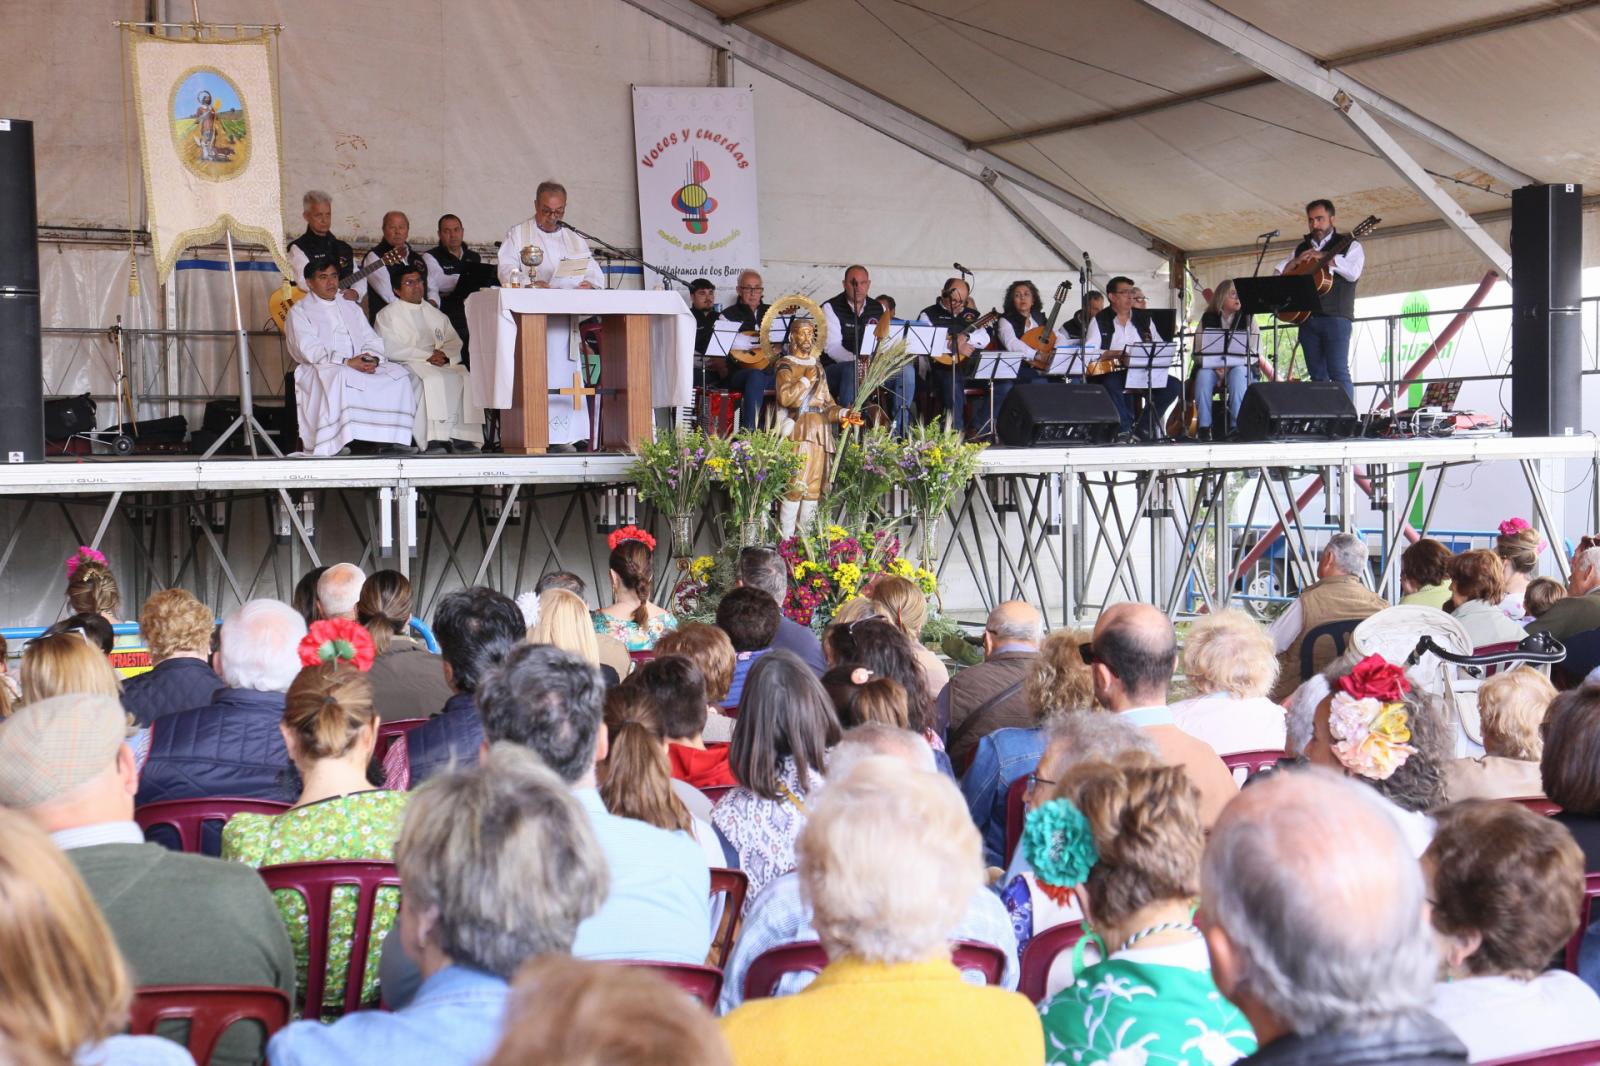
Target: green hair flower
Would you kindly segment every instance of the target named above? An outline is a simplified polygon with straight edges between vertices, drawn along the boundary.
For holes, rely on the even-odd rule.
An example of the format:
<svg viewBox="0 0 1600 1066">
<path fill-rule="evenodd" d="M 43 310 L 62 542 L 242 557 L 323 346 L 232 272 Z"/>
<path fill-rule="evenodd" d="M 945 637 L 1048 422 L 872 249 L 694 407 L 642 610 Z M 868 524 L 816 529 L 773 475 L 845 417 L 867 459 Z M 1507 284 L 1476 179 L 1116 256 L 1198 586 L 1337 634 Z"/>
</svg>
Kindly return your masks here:
<svg viewBox="0 0 1600 1066">
<path fill-rule="evenodd" d="M 1088 818 L 1069 800 L 1058 797 L 1027 813 L 1021 843 L 1025 854 L 1040 881 L 1062 887 L 1073 887 L 1084 883 L 1099 857 Z"/>
</svg>

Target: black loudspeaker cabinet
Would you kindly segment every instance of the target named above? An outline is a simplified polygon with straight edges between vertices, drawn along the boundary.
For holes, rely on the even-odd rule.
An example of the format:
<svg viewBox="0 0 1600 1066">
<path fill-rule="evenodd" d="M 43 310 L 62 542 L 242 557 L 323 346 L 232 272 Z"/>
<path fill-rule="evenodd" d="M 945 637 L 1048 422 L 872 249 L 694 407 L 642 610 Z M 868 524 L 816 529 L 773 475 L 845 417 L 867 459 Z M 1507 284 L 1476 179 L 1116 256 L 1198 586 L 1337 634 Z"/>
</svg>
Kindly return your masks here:
<svg viewBox="0 0 1600 1066">
<path fill-rule="evenodd" d="M 1512 423 L 1515 436 L 1559 436 L 1582 432 L 1581 260 L 1583 239 L 1582 186 L 1575 184 L 1525 186 L 1513 191 L 1511 246 L 1513 264 L 1512 385 Z"/>
<path fill-rule="evenodd" d="M 40 320 L 36 195 L 32 122 L 0 117 L 0 383 L 0 464 L 44 459 L 42 355 Z"/>
<path fill-rule="evenodd" d="M 1120 429 L 1120 418 L 1109 394 L 1103 386 L 1091 384 L 1050 383 L 1023 384 L 1012 389 L 997 416 L 999 442 L 1010 447 L 1109 443 Z"/>
<path fill-rule="evenodd" d="M 1360 419 L 1351 400 L 1337 382 L 1260 382 L 1249 386 L 1241 405 L 1237 427 L 1238 438 L 1247 441 L 1283 440 L 1334 440 L 1354 437 L 1360 434 Z"/>
</svg>

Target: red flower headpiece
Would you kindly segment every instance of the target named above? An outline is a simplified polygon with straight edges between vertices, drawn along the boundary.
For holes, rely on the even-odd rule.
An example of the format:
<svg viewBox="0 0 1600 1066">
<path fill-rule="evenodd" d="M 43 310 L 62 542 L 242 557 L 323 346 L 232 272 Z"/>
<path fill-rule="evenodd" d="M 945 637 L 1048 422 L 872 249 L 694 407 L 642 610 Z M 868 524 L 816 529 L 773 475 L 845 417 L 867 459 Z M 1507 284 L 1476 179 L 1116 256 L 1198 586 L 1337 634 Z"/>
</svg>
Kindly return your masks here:
<svg viewBox="0 0 1600 1066">
<path fill-rule="evenodd" d="M 1385 704 L 1401 701 L 1411 687 L 1403 667 L 1391 664 L 1381 656 L 1373 654 L 1358 662 L 1352 672 L 1335 682 L 1340 690 L 1356 699 L 1371 698 Z"/>
<path fill-rule="evenodd" d="M 107 557 L 102 553 L 88 546 L 81 546 L 66 562 L 65 566 L 67 578 L 71 579 L 80 565 L 85 562 L 91 561 L 103 564 L 108 564 Z"/>
<path fill-rule="evenodd" d="M 609 550 L 615 550 L 619 544 L 632 539 L 642 543 L 653 552 L 656 547 L 656 539 L 649 533 L 633 525 L 627 525 L 613 531 L 608 538 L 608 546 Z"/>
<path fill-rule="evenodd" d="M 368 631 L 356 622 L 346 619 L 315 621 L 297 648 L 302 666 L 334 665 L 340 662 L 348 662 L 364 673 L 369 670 L 375 658 L 375 647 Z"/>
</svg>

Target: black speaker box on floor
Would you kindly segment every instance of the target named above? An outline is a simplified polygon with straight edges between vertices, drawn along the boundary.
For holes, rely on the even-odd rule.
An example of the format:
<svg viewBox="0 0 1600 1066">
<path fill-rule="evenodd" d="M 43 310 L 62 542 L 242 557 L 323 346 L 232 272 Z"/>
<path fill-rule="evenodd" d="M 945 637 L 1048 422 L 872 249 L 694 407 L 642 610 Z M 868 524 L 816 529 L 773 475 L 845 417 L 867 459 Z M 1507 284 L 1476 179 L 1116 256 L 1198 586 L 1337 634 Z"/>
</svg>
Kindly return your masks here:
<svg viewBox="0 0 1600 1066">
<path fill-rule="evenodd" d="M 1109 443 L 1120 429 L 1120 420 L 1109 394 L 1103 386 L 1090 384 L 1038 383 L 1013 388 L 997 415 L 998 435 L 1001 444 L 1012 447 Z"/>
<path fill-rule="evenodd" d="M 1360 420 L 1351 400 L 1337 382 L 1261 382 L 1251 385 L 1246 393 L 1239 412 L 1237 431 L 1239 439 L 1246 441 L 1282 440 L 1336 440 L 1358 436 L 1361 429 Z"/>
</svg>

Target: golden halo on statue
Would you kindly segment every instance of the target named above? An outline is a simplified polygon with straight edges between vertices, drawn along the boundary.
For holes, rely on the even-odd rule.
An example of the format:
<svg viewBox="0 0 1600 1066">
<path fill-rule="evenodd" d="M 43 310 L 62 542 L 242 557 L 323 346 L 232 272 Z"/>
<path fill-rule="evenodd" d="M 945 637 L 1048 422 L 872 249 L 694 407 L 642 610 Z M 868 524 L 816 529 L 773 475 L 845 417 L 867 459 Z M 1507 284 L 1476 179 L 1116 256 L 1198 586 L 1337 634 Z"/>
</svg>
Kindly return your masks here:
<svg viewBox="0 0 1600 1066">
<path fill-rule="evenodd" d="M 820 353 L 825 349 L 828 334 L 827 323 L 821 307 L 816 302 L 801 294 L 791 294 L 779 298 L 770 305 L 760 324 L 758 341 L 760 350 L 769 366 L 778 359 L 778 354 L 773 350 L 770 338 L 771 327 L 776 318 L 792 310 L 803 310 L 811 317 L 816 329 L 813 355 Z"/>
</svg>

